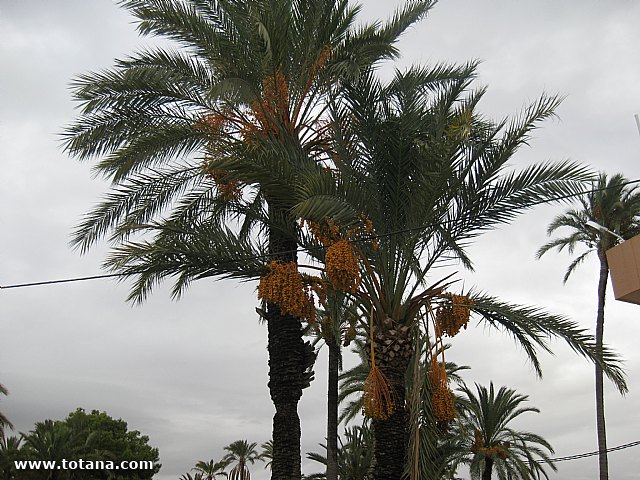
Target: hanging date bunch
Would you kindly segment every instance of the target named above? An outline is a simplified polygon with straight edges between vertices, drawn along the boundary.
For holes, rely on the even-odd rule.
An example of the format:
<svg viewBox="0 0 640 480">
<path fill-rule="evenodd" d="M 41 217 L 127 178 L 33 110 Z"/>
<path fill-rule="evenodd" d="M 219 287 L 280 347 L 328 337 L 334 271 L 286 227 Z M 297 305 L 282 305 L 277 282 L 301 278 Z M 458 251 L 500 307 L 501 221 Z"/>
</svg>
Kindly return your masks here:
<svg viewBox="0 0 640 480">
<path fill-rule="evenodd" d="M 283 313 L 292 315 L 306 320 L 311 323 L 315 322 L 315 308 L 314 301 L 309 289 L 305 284 L 302 274 L 298 270 L 297 262 L 291 262 L 285 263 L 278 261 L 273 261 L 268 264 L 268 273 L 260 278 L 258 289 L 258 298 L 270 303 L 274 303 L 278 305 Z"/>
<path fill-rule="evenodd" d="M 325 268 L 328 278 L 335 289 L 351 293 L 355 293 L 359 289 L 361 279 L 360 264 L 357 251 L 353 241 L 358 235 L 364 232 L 368 237 L 373 237 L 372 221 L 365 216 L 361 216 L 361 225 L 356 225 L 343 232 L 330 218 L 325 218 L 321 223 L 307 221 L 308 228 L 314 236 L 323 246 L 327 247 L 325 255 Z M 377 248 L 377 240 L 373 238 L 374 248 Z"/>
<path fill-rule="evenodd" d="M 205 135 L 208 141 L 208 154 L 203 161 L 201 169 L 202 175 L 212 179 L 215 183 L 218 194 L 223 200 L 232 201 L 238 201 L 242 196 L 242 187 L 240 181 L 233 179 L 228 179 L 230 171 L 214 168 L 212 164 L 216 157 L 217 143 L 221 136 L 225 134 L 225 128 L 232 120 L 228 112 L 221 112 L 219 113 L 207 115 L 201 118 L 195 123 L 194 128 L 199 132 Z"/>
<path fill-rule="evenodd" d="M 242 190 L 241 183 L 236 180 L 226 180 L 225 178 L 228 176 L 229 172 L 225 170 L 215 169 L 208 166 L 206 161 L 202 169 L 204 174 L 215 182 L 218 195 L 223 199 L 229 201 L 236 201 L 242 199 Z"/>
<path fill-rule="evenodd" d="M 435 319 L 436 335 L 446 335 L 450 337 L 457 335 L 462 328 L 466 329 L 470 316 L 471 308 L 474 304 L 473 300 L 467 296 L 445 293 L 444 295 L 446 302 L 437 310 Z"/>
<path fill-rule="evenodd" d="M 476 428 L 474 431 L 474 442 L 471 448 L 471 452 L 475 454 L 479 454 L 492 459 L 499 458 L 503 460 L 509 457 L 509 449 L 511 445 L 510 442 L 503 442 L 489 447 L 485 447 L 482 432 Z"/>
<path fill-rule="evenodd" d="M 428 377 L 431 388 L 431 395 L 433 414 L 437 425 L 441 431 L 446 431 L 450 422 L 452 422 L 457 416 L 457 412 L 455 406 L 455 398 L 453 393 L 449 387 L 444 361 L 438 362 L 435 356 L 432 356 Z"/>
<path fill-rule="evenodd" d="M 363 390 L 363 412 L 365 416 L 377 420 L 387 420 L 393 413 L 395 409 L 395 395 L 392 387 L 383 372 L 377 367 L 375 357 L 375 346 L 373 330 L 373 308 L 372 306 L 370 321 L 371 369 L 364 383 Z"/>
<path fill-rule="evenodd" d="M 325 259 L 325 266 L 327 275 L 334 287 L 338 290 L 352 293 L 356 292 L 360 284 L 360 267 L 352 245 L 348 240 L 343 239 L 336 242 L 327 248 Z"/>
<path fill-rule="evenodd" d="M 256 135 L 265 136 L 278 136 L 281 128 L 291 131 L 291 126 L 289 102 L 289 90 L 286 78 L 279 68 L 275 73 L 264 78 L 262 82 L 262 95 L 257 99 L 250 103 L 250 111 L 247 117 L 241 123 L 241 133 L 246 141 L 251 141 L 251 137 Z"/>
</svg>

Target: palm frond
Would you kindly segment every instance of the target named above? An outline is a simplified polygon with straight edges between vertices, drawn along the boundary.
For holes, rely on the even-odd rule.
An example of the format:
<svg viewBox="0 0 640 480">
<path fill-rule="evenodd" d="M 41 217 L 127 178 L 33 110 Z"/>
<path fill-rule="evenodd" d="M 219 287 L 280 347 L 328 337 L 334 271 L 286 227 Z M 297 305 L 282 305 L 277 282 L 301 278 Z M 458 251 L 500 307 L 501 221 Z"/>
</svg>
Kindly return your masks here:
<svg viewBox="0 0 640 480">
<path fill-rule="evenodd" d="M 563 316 L 548 314 L 538 307 L 531 307 L 506 303 L 495 298 L 481 294 L 473 294 L 474 305 L 472 310 L 481 316 L 483 321 L 487 322 L 490 326 L 504 329 L 518 340 L 539 376 L 543 375 L 537 356 L 537 348 L 550 352 L 548 341 L 551 337 L 562 338 L 572 350 L 596 364 L 600 365 L 607 376 L 622 394 L 626 393 L 628 389 L 619 356 L 608 348 L 604 346 L 599 356 L 593 336 L 575 322 L 569 320 Z"/>
</svg>

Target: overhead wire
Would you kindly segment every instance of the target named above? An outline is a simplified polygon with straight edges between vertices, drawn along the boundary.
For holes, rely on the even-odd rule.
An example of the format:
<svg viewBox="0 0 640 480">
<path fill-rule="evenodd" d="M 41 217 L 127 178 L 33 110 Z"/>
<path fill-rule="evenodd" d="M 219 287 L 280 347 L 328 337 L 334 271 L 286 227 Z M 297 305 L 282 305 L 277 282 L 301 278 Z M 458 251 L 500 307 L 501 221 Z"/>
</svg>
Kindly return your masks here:
<svg viewBox="0 0 640 480">
<path fill-rule="evenodd" d="M 99 279 L 121 277 L 128 275 L 124 273 L 114 273 L 112 274 L 106 274 L 72 278 L 31 282 L 6 285 L 0 285 L 0 290 L 12 289 L 57 284 L 69 283 Z M 259 260 L 262 259 L 267 260 L 272 257 L 277 256 L 310 252 L 316 250 L 321 250 L 327 248 L 323 246 L 317 247 L 308 247 L 300 248 L 269 254 L 262 254 L 238 258 L 228 261 L 229 264 L 241 261 Z M 437 224 L 427 224 L 398 230 L 382 234 L 370 235 L 363 238 L 352 240 L 355 242 L 360 242 L 383 238 L 410 232 L 424 230 L 431 227 L 437 226 Z M 530 203 L 527 207 L 532 207 L 538 205 L 580 196 L 601 191 L 604 191 L 614 187 L 603 187 L 559 196 Z M 616 188 L 627 185 L 640 183 L 640 179 L 636 179 L 621 183 L 615 186 Z M 219 264 L 224 265 L 225 261 Z"/>
<path fill-rule="evenodd" d="M 599 455 L 601 451 L 599 450 L 594 451 L 582 453 L 568 456 L 553 458 L 549 459 L 549 461 L 554 463 L 558 462 L 567 461 L 590 457 L 591 456 Z M 640 445 L 640 440 L 636 441 L 603 450 L 602 451 L 608 453 L 625 449 Z M 546 461 L 542 460 L 537 460 L 538 463 L 546 463 Z"/>
</svg>

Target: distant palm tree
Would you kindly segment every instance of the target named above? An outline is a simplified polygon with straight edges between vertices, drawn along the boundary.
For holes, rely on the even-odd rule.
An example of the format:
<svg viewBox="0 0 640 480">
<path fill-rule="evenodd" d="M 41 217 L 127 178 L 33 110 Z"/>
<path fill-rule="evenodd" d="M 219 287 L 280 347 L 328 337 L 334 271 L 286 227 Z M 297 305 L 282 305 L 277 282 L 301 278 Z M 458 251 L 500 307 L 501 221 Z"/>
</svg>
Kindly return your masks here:
<svg viewBox="0 0 640 480">
<path fill-rule="evenodd" d="M 195 476 L 193 476 L 189 473 L 185 473 L 181 475 L 180 480 L 203 480 L 202 474 L 200 473 L 196 473 Z"/>
<path fill-rule="evenodd" d="M 261 445 L 262 451 L 260 455 L 261 460 L 266 463 L 264 469 L 271 469 L 271 465 L 273 457 L 273 440 L 269 440 Z"/>
<path fill-rule="evenodd" d="M 12 480 L 16 478 L 14 461 L 19 460 L 21 454 L 20 449 L 22 442 L 22 438 L 15 436 L 0 436 L 0 478 L 3 480 Z"/>
<path fill-rule="evenodd" d="M 344 441 L 340 437 L 337 460 L 337 472 L 339 480 L 367 480 L 373 455 L 373 435 L 371 430 L 367 424 L 360 425 L 345 429 L 344 436 Z M 307 453 L 307 458 L 327 466 L 327 456 L 315 452 Z M 317 473 L 305 477 L 306 480 L 326 480 L 328 476 L 324 473 Z M 320 444 L 326 450 L 327 446 Z"/>
<path fill-rule="evenodd" d="M 251 478 L 250 472 L 248 467 L 248 463 L 254 464 L 256 460 L 262 459 L 256 449 L 257 443 L 249 443 L 245 440 L 238 440 L 223 448 L 229 452 L 223 459 L 228 464 L 236 463 L 229 473 L 229 480 L 250 480 Z"/>
<path fill-rule="evenodd" d="M 598 289 L 598 301 L 596 323 L 596 349 L 601 352 L 603 344 L 605 299 L 609 268 L 605 252 L 617 243 L 617 238 L 610 233 L 596 229 L 587 225 L 587 221 L 592 221 L 627 239 L 640 233 L 640 192 L 637 186 L 630 187 L 629 182 L 622 174 L 616 174 L 609 178 L 605 173 L 601 173 L 597 181 L 592 184 L 592 191 L 580 199 L 581 208 L 570 210 L 558 216 L 552 221 L 547 230 L 549 235 L 563 227 L 571 229 L 571 233 L 567 236 L 552 240 L 540 248 L 537 253 L 538 259 L 554 247 L 558 251 L 565 249 L 572 255 L 577 246 L 586 246 L 587 250 L 576 257 L 569 266 L 564 277 L 565 283 L 575 269 L 591 252 L 596 252 L 600 265 Z M 596 403 L 596 417 L 599 457 L 600 480 L 608 480 L 608 472 L 603 375 L 602 367 L 596 362 L 595 369 Z"/>
<path fill-rule="evenodd" d="M 215 480 L 219 476 L 229 476 L 224 470 L 228 466 L 228 462 L 223 460 L 218 462 L 214 462 L 213 459 L 207 462 L 205 461 L 199 461 L 196 465 L 192 470 L 197 471 L 196 475 L 200 475 L 202 480 Z"/>
<path fill-rule="evenodd" d="M 22 434 L 24 442 L 24 449 L 26 454 L 31 457 L 38 460 L 60 462 L 65 459 L 70 461 L 76 457 L 77 447 L 73 432 L 67 425 L 62 422 L 49 420 L 42 422 L 37 422 L 34 429 L 27 434 Z M 46 480 L 57 480 L 62 478 L 63 470 L 52 469 L 46 472 Z"/>
<path fill-rule="evenodd" d="M 502 386 L 496 393 L 492 382 L 488 388 L 476 384 L 477 396 L 465 385 L 458 390 L 463 394 L 462 403 L 463 426 L 468 434 L 467 443 L 469 447 L 465 455 L 465 462 L 470 464 L 470 471 L 472 479 L 490 480 L 495 470 L 501 480 L 534 480 L 542 478 L 549 478 L 544 468 L 544 463 L 555 471 L 556 469 L 548 454 L 553 452 L 551 445 L 543 438 L 531 432 L 513 430 L 509 425 L 514 419 L 527 412 L 540 412 L 536 407 L 521 406 L 529 397 Z"/>
</svg>

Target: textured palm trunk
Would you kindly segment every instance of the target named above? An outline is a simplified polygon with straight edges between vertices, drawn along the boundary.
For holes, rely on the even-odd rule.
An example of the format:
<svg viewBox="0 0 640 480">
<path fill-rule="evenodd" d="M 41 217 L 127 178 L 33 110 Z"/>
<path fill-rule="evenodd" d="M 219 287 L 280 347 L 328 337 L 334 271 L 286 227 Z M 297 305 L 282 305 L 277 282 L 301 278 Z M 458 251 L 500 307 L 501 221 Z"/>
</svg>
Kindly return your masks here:
<svg viewBox="0 0 640 480">
<path fill-rule="evenodd" d="M 603 369 L 597 362 L 595 368 L 596 415 L 596 419 L 599 459 L 599 480 L 608 480 L 608 465 L 604 397 Z M 603 344 L 604 326 L 604 315 L 606 288 L 609 270 L 608 264 L 604 250 L 599 249 L 598 254 L 600 261 L 600 272 L 598 290 L 598 306 L 596 328 L 596 346 L 597 354 L 601 357 Z"/>
<path fill-rule="evenodd" d="M 485 457 L 485 461 L 484 468 L 482 475 L 482 480 L 491 480 L 493 463 L 494 463 L 493 459 L 489 457 Z"/>
<path fill-rule="evenodd" d="M 338 386 L 339 366 L 340 346 L 334 337 L 327 340 L 327 344 L 329 352 L 328 371 L 327 408 L 327 457 L 326 480 L 338 480 L 337 454 L 338 446 Z"/>
<path fill-rule="evenodd" d="M 407 454 L 408 438 L 408 417 L 405 408 L 405 385 L 404 381 L 406 369 L 398 368 L 381 368 L 392 386 L 396 397 L 396 407 L 394 413 L 386 420 L 373 420 L 374 439 L 373 474 L 373 480 L 400 480 L 403 476 L 404 468 Z"/>
<path fill-rule="evenodd" d="M 273 420 L 273 439 L 272 480 L 301 480 L 301 463 L 300 446 L 301 430 L 297 407 L 303 391 L 310 381 L 309 375 L 305 374 L 312 362 L 306 345 L 303 340 L 302 320 L 291 315 L 283 315 L 276 304 L 267 304 L 267 311 L 269 368 L 269 391 L 276 411 Z M 269 237 L 269 246 L 272 259 L 286 262 L 295 261 L 297 244 L 277 232 L 271 231 Z M 283 213 L 270 210 L 270 214 Z"/>
<path fill-rule="evenodd" d="M 396 406 L 393 414 L 386 420 L 373 420 L 374 446 L 374 452 L 372 466 L 372 480 L 399 480 L 405 477 L 404 473 L 409 441 L 408 414 L 405 404 L 405 394 L 406 390 L 405 379 L 413 349 L 413 345 L 407 327 L 401 327 L 396 330 L 387 325 L 386 332 L 376 336 L 375 347 L 376 363 L 386 377 L 394 393 Z"/>
</svg>

